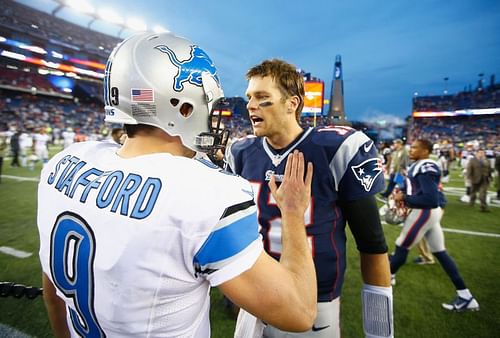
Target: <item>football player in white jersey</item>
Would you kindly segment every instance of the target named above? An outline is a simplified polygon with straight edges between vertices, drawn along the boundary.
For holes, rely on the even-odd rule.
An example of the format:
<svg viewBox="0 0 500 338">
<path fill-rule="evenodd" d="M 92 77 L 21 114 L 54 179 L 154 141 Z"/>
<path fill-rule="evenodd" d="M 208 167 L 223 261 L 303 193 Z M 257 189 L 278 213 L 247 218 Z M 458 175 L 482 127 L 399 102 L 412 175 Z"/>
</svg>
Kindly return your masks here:
<svg viewBox="0 0 500 338">
<path fill-rule="evenodd" d="M 72 144 L 74 143 L 75 138 L 76 134 L 75 133 L 71 127 L 69 127 L 64 131 L 63 131 L 61 135 L 63 139 L 63 147 L 66 148 Z"/>
<path fill-rule="evenodd" d="M 34 154 L 36 155 L 36 159 L 42 161 L 43 164 L 47 163 L 49 155 L 48 152 L 48 147 L 47 145 L 49 141 L 49 136 L 46 131 L 45 127 L 40 127 L 38 133 L 33 134 L 33 144 Z"/>
<path fill-rule="evenodd" d="M 266 322 L 287 330 L 304 331 L 312 327 L 316 314 L 316 282 L 313 263 L 306 236 L 303 215 L 309 204 L 313 169 L 298 150 L 288 157 L 286 171 L 279 187 L 273 179 L 269 186 L 283 214 L 283 255 L 279 263 L 264 252 L 258 230 L 257 212 L 250 183 L 242 178 L 228 173 L 206 160 L 193 158 L 197 151 L 208 152 L 220 148 L 225 132 L 212 123 L 212 107 L 222 95 L 216 68 L 203 50 L 189 41 L 169 33 L 141 33 L 127 39 L 115 48 L 108 61 L 105 72 L 104 91 L 106 121 L 124 124 L 128 137 L 123 146 L 106 142 L 88 142 L 76 143 L 54 156 L 42 171 L 38 196 L 38 225 L 40 237 L 40 258 L 43 271 L 44 298 L 55 337 L 210 337 L 209 288 L 215 285 L 235 303 Z"/>
<path fill-rule="evenodd" d="M 428 158 L 432 151 L 432 143 L 425 139 L 418 139 L 412 143 L 410 150 L 410 159 L 416 161 L 409 167 L 407 178 L 406 193 L 400 192 L 395 193 L 394 197 L 395 201 L 402 201 L 411 210 L 405 221 L 400 235 L 396 240 L 396 246 L 394 254 L 390 257 L 390 261 L 393 285 L 395 282 L 395 276 L 401 267 L 405 264 L 409 250 L 425 236 L 431 251 L 443 268 L 456 288 L 457 295 L 455 299 L 449 303 L 442 303 L 443 308 L 453 311 L 479 310 L 479 305 L 467 287 L 454 261 L 448 253 L 445 247 L 444 234 L 440 224 L 446 199 L 440 188 L 441 171 L 437 162 Z"/>
</svg>

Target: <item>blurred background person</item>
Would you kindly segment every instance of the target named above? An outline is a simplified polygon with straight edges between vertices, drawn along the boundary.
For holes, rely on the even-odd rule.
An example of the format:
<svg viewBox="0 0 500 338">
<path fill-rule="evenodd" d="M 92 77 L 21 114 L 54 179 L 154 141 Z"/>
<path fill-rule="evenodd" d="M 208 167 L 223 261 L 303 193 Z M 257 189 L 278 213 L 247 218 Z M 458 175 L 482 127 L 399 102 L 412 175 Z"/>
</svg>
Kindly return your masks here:
<svg viewBox="0 0 500 338">
<path fill-rule="evenodd" d="M 453 144 L 449 143 L 447 139 L 444 139 L 439 146 L 439 153 L 438 158 L 442 169 L 443 175 L 441 180 L 445 183 L 449 182 L 449 177 L 450 167 L 455 158 L 455 154 Z"/>
<path fill-rule="evenodd" d="M 72 144 L 74 143 L 76 134 L 75 133 L 71 127 L 67 127 L 65 131 L 63 131 L 61 135 L 63 139 L 63 147 L 66 148 Z"/>
<path fill-rule="evenodd" d="M 10 139 L 10 146 L 12 157 L 11 167 L 18 167 L 20 166 L 19 162 L 20 144 L 20 137 L 21 133 L 20 130 L 16 130 L 12 135 Z"/>
<path fill-rule="evenodd" d="M 484 149 L 479 149 L 475 154 L 475 156 L 469 160 L 467 167 L 467 175 L 471 182 L 472 186 L 469 205 L 474 206 L 476 198 L 476 195 L 478 195 L 480 202 L 480 209 L 483 213 L 488 211 L 487 204 L 487 192 L 491 179 L 492 169 L 489 160 L 486 158 Z"/>
<path fill-rule="evenodd" d="M 401 139 L 395 139 L 393 142 L 393 147 L 394 149 L 392 153 L 391 158 L 388 184 L 386 190 L 380 195 L 386 198 L 391 194 L 396 184 L 402 180 L 405 175 L 406 169 L 409 163 L 408 153 Z"/>
</svg>

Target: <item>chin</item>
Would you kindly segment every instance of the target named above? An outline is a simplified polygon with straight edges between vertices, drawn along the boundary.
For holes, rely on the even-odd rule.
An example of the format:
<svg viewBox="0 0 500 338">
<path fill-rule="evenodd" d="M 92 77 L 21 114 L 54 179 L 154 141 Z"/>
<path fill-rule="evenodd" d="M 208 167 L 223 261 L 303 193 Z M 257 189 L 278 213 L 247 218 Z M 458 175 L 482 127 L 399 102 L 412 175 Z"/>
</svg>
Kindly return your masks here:
<svg viewBox="0 0 500 338">
<path fill-rule="evenodd" d="M 253 127 L 253 133 L 254 135 L 259 137 L 264 136 L 265 136 L 265 133 L 263 129 L 259 128 L 257 128 Z"/>
</svg>

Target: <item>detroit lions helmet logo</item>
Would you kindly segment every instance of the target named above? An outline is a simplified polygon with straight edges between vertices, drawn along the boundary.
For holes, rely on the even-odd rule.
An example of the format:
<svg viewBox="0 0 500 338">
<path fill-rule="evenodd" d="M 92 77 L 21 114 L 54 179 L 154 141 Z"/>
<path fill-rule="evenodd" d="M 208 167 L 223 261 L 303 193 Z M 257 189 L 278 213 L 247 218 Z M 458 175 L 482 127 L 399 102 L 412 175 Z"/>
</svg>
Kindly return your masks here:
<svg viewBox="0 0 500 338">
<path fill-rule="evenodd" d="M 174 79 L 174 90 L 179 92 L 184 89 L 184 82 L 188 82 L 197 86 L 202 87 L 202 73 L 206 71 L 206 72 L 210 73 L 217 83 L 220 83 L 217 75 L 217 71 L 214 64 L 205 51 L 195 45 L 191 46 L 191 55 L 189 59 L 183 61 L 179 60 L 173 51 L 167 45 L 159 45 L 154 48 L 166 54 L 167 54 L 171 62 L 178 68 L 178 72 Z"/>
<path fill-rule="evenodd" d="M 355 176 L 361 183 L 364 188 L 367 192 L 371 190 L 373 184 L 378 176 L 382 171 L 382 167 L 380 159 L 376 158 L 372 158 L 367 160 L 356 166 L 350 166 Z"/>
</svg>

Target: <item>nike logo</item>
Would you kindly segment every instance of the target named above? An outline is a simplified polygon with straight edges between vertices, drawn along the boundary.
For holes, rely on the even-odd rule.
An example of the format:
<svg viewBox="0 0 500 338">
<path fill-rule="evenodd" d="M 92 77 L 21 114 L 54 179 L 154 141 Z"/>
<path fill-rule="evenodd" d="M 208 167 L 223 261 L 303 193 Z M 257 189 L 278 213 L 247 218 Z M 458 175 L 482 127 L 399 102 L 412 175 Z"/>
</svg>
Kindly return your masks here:
<svg viewBox="0 0 500 338">
<path fill-rule="evenodd" d="M 331 326 L 329 325 L 321 327 L 315 327 L 313 324 L 312 331 L 314 332 L 323 330 L 329 327 Z"/>
<path fill-rule="evenodd" d="M 373 145 L 374 144 L 373 140 L 371 143 L 367 145 L 365 143 L 364 147 L 364 151 L 368 153 Z"/>
</svg>

